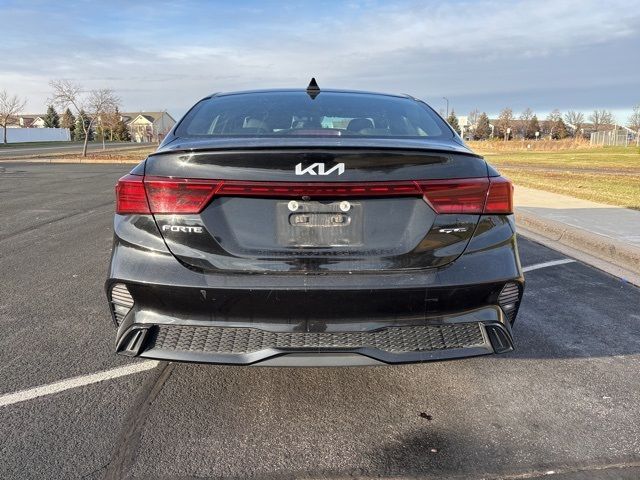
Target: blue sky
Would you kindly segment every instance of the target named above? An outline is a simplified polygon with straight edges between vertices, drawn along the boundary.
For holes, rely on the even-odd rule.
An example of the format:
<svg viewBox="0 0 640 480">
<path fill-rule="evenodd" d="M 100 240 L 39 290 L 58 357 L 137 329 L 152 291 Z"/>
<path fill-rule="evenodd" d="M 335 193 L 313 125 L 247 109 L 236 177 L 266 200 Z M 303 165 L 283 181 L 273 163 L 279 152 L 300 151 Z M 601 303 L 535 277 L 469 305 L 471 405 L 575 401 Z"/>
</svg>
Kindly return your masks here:
<svg viewBox="0 0 640 480">
<path fill-rule="evenodd" d="M 49 2 L 0 0 L 0 21 L 4 35 L 0 47 L 0 88 L 28 98 L 28 112 L 43 112 L 51 78 L 69 78 L 89 88 L 113 88 L 121 98 L 125 111 L 167 109 L 177 118 L 193 103 L 210 92 L 273 87 L 304 87 L 313 75 L 321 86 L 406 93 L 422 98 L 438 109 L 445 106 L 444 95 L 459 115 L 476 108 L 494 115 L 506 105 L 519 112 L 529 106 L 542 116 L 554 108 L 590 111 L 595 108 L 613 109 L 620 121 L 625 121 L 632 106 L 640 102 L 640 1 L 548 0 L 501 2 L 490 0 L 440 2 L 328 1 L 273 2 L 269 1 L 200 2 L 186 1 L 85 2 L 81 1 Z"/>
</svg>

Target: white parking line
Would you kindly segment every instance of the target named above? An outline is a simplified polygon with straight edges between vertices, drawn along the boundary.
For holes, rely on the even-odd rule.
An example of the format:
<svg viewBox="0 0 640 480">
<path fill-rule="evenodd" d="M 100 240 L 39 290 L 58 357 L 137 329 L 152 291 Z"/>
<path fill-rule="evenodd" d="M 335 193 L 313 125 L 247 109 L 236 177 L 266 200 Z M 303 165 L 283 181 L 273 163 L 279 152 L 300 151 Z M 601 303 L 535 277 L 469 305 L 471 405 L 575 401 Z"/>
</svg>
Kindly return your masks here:
<svg viewBox="0 0 640 480">
<path fill-rule="evenodd" d="M 523 272 L 528 272 L 530 271 L 548 267 L 576 262 L 576 260 L 570 259 L 560 259 L 562 260 L 557 260 L 536 264 L 522 268 Z"/>
<path fill-rule="evenodd" d="M 71 389 L 87 385 L 117 378 L 141 372 L 155 368 L 160 362 L 153 360 L 149 360 L 96 373 L 70 378 L 53 383 L 3 395 L 0 396 L 0 407 L 11 405 L 44 396 L 50 395 Z"/>
</svg>

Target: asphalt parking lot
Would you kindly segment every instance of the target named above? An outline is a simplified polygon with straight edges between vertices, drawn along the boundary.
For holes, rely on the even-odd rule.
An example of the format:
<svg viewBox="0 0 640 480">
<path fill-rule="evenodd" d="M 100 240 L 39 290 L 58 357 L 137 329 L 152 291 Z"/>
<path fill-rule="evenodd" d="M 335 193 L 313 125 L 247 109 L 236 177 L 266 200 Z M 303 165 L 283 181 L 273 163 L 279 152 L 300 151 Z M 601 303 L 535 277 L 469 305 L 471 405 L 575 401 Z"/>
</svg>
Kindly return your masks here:
<svg viewBox="0 0 640 480">
<path fill-rule="evenodd" d="M 81 478 L 201 479 L 206 478 L 337 478 L 398 477 L 487 479 L 499 478 L 606 479 L 640 479 L 640 291 L 635 287 L 579 262 L 539 266 L 567 256 L 520 238 L 522 265 L 531 267 L 521 310 L 514 332 L 517 350 L 511 354 L 409 366 L 306 369 L 217 367 L 167 363 L 149 364 L 135 373 L 32 398 L 23 394 L 37 387 L 137 363 L 113 354 L 114 332 L 102 290 L 111 246 L 113 184 L 131 166 L 0 163 L 0 479 Z M 8 394 L 14 400 L 2 406 Z"/>
</svg>

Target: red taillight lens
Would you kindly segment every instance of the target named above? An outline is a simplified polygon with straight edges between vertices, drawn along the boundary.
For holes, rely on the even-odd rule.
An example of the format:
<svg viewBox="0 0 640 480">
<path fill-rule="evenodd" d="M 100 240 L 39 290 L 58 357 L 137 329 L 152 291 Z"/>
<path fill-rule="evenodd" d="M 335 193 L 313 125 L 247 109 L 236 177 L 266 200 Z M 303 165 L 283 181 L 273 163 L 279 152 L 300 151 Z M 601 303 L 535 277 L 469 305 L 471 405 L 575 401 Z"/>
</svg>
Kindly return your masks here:
<svg viewBox="0 0 640 480">
<path fill-rule="evenodd" d="M 205 207 L 216 193 L 222 184 L 222 181 L 217 181 L 194 179 L 162 179 L 155 177 L 145 177 L 144 183 L 151 212 L 154 213 L 168 213 L 197 214 Z"/>
<path fill-rule="evenodd" d="M 116 185 L 116 213 L 121 214 L 147 214 L 151 213 L 148 205 L 143 182 L 143 176 L 127 175 L 119 179 Z"/>
<path fill-rule="evenodd" d="M 476 178 L 474 179 L 440 180 L 420 181 L 418 184 L 424 194 L 425 199 L 437 213 L 444 214 L 479 214 L 483 213 L 489 185 L 489 180 L 486 178 Z"/>
<path fill-rule="evenodd" d="M 122 214 L 147 214 L 151 213 L 182 214 L 196 214 L 201 212 L 214 196 L 242 196 L 296 198 L 307 196 L 314 198 L 323 197 L 374 197 L 397 196 L 422 196 L 438 214 L 502 214 L 513 213 L 512 184 L 502 177 L 439 180 L 375 182 L 267 182 L 148 177 L 128 175 L 120 179 L 116 187 L 117 203 L 116 212 Z"/>
<path fill-rule="evenodd" d="M 490 184 L 486 204 L 484 210 L 484 214 L 509 214 L 513 213 L 513 185 L 509 180 L 503 177 L 490 177 Z"/>
</svg>

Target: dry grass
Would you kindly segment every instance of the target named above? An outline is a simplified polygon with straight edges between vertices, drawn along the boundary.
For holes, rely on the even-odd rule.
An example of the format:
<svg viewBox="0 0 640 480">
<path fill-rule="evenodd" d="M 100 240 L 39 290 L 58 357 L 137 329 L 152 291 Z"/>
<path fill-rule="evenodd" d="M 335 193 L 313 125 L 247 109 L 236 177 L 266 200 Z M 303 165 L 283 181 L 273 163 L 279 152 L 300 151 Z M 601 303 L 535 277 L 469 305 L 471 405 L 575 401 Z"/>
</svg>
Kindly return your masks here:
<svg viewBox="0 0 640 480">
<path fill-rule="evenodd" d="M 576 139 L 569 138 L 561 140 L 524 140 L 526 141 L 517 140 L 505 141 L 497 139 L 482 141 L 472 141 L 466 142 L 474 151 L 483 152 L 527 151 L 561 151 L 587 149 L 592 148 L 588 140 L 580 138 Z"/>
<path fill-rule="evenodd" d="M 516 151 L 494 152 L 489 151 L 481 152 L 490 163 L 498 166 L 511 167 L 542 168 L 570 170 L 575 169 L 605 171 L 616 173 L 640 173 L 640 150 L 634 147 L 597 147 L 580 150 L 550 151 Z"/>
<path fill-rule="evenodd" d="M 640 175 L 605 175 L 593 173 L 569 172 L 559 172 L 529 171 L 521 169 L 507 168 L 501 168 L 501 172 L 517 185 L 553 192 L 602 203 L 640 210 Z"/>
<path fill-rule="evenodd" d="M 488 161 L 518 185 L 559 193 L 594 201 L 640 210 L 640 149 L 633 147 L 598 147 L 592 148 L 543 151 L 482 151 Z"/>
</svg>

